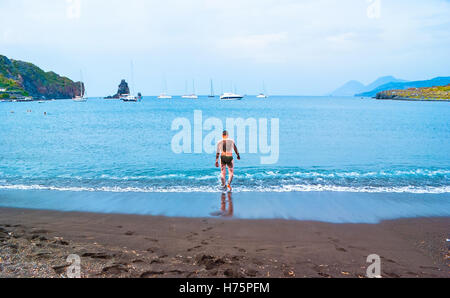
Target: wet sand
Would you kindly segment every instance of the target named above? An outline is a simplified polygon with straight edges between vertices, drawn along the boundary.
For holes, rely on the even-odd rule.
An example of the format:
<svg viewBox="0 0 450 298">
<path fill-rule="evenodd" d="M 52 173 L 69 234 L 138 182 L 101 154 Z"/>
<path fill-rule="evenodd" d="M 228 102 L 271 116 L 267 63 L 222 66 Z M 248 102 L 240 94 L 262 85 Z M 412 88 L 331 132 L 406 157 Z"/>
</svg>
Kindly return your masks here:
<svg viewBox="0 0 450 298">
<path fill-rule="evenodd" d="M 335 224 L 316 222 L 280 220 L 241 220 L 225 218 L 216 219 L 173 218 L 149 216 L 62 212 L 0 208 L 0 277 L 65 277 L 68 264 L 65 260 L 69 254 L 76 254 L 81 257 L 82 277 L 285 277 L 364 277 L 368 264 L 366 260 L 369 254 L 381 255 L 382 277 L 450 277 L 449 236 L 450 218 L 423 218 L 386 221 L 376 224 Z"/>
</svg>

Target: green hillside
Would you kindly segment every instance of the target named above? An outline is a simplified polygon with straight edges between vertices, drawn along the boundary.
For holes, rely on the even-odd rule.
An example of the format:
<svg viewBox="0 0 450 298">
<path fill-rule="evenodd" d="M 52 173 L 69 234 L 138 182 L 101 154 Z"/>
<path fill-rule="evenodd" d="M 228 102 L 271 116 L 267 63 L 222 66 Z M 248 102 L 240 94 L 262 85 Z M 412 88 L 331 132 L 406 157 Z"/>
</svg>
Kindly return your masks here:
<svg viewBox="0 0 450 298">
<path fill-rule="evenodd" d="M 393 82 L 382 85 L 378 87 L 371 91 L 363 93 L 358 94 L 355 96 L 370 97 L 375 97 L 379 93 L 384 91 L 395 90 L 405 90 L 413 88 L 424 88 L 438 86 L 445 86 L 450 84 L 450 77 L 437 77 L 430 80 L 415 81 L 401 82 Z"/>
<path fill-rule="evenodd" d="M 80 94 L 80 84 L 72 81 L 68 78 L 61 76 L 51 71 L 47 73 L 35 65 L 31 63 L 10 59 L 4 56 L 0 55 L 0 89 L 7 89 L 4 91 L 0 92 L 0 97 L 9 98 L 24 96 L 30 96 L 34 98 L 45 99 L 65 99 L 70 98 Z"/>
<path fill-rule="evenodd" d="M 439 86 L 420 88 L 411 88 L 404 90 L 403 89 L 383 91 L 378 93 L 376 97 L 378 99 L 390 99 L 423 100 L 437 100 L 435 101 L 444 100 L 450 100 L 450 84 L 446 86 Z"/>
</svg>

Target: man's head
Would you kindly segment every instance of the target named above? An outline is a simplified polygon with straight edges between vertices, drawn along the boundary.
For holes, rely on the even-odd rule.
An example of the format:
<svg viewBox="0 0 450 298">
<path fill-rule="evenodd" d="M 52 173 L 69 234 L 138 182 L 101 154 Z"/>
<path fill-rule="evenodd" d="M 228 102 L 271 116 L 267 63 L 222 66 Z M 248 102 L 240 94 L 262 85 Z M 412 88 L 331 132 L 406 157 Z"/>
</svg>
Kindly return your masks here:
<svg viewBox="0 0 450 298">
<path fill-rule="evenodd" d="M 228 131 L 224 130 L 223 133 L 223 137 L 224 139 L 228 138 L 229 134 L 228 135 Z"/>
</svg>

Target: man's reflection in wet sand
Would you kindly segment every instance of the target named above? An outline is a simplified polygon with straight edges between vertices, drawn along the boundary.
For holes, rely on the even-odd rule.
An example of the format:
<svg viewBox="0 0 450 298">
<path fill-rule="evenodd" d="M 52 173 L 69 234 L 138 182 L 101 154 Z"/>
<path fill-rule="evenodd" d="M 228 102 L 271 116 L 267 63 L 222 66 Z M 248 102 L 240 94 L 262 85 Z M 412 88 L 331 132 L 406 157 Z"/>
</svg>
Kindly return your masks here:
<svg viewBox="0 0 450 298">
<path fill-rule="evenodd" d="M 213 216 L 228 217 L 233 217 L 234 213 L 234 210 L 232 198 L 232 193 L 230 192 L 226 193 L 224 191 L 221 195 L 221 211 L 219 212 L 214 213 L 210 214 Z"/>
</svg>

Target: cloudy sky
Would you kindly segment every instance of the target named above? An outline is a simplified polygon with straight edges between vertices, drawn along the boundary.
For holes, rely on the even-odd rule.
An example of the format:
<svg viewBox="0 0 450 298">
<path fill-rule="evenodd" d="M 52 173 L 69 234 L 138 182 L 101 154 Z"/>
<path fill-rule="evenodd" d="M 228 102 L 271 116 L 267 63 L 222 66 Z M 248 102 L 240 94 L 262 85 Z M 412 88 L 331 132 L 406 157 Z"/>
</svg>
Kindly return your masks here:
<svg viewBox="0 0 450 298">
<path fill-rule="evenodd" d="M 209 93 L 209 79 L 213 77 L 217 92 L 236 87 L 239 93 L 257 94 L 265 80 L 269 94 L 283 94 L 320 95 L 328 93 L 349 80 L 356 79 L 366 84 L 383 75 L 393 75 L 402 79 L 415 80 L 450 75 L 450 0 L 304 0 L 50 0 L 0 0 L 0 53 L 14 59 L 32 62 L 47 71 L 51 70 L 78 80 L 82 69 L 89 96 L 101 96 L 115 93 L 121 78 L 130 79 L 130 60 L 134 63 L 135 89 L 147 95 L 155 95 L 161 92 L 164 76 L 167 81 L 169 94 L 184 94 L 186 80 L 195 80 L 198 94 Z"/>
</svg>

